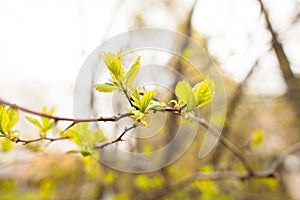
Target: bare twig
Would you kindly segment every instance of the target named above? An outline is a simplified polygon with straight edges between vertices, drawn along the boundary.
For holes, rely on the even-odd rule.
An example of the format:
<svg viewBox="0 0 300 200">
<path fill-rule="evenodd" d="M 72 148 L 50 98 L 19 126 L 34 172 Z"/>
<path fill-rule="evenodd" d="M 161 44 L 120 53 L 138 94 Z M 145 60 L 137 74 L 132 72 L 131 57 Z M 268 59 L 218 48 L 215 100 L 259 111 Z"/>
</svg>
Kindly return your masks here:
<svg viewBox="0 0 300 200">
<path fill-rule="evenodd" d="M 119 137 L 114 140 L 103 144 L 98 146 L 96 144 L 94 148 L 97 149 L 101 149 L 109 145 L 122 141 L 124 141 L 122 138 L 126 133 L 132 129 L 136 128 L 137 127 L 134 123 L 131 127 L 127 128 L 125 128 L 125 129 Z"/>
<path fill-rule="evenodd" d="M 30 140 L 28 140 L 17 138 L 13 140 L 13 142 L 18 143 L 20 142 L 21 143 L 24 145 L 31 143 L 40 141 L 45 140 L 47 140 L 51 142 L 60 140 L 64 140 L 72 138 L 69 136 L 67 136 L 65 137 L 51 138 L 47 137 L 43 138 L 39 138 Z"/>
</svg>

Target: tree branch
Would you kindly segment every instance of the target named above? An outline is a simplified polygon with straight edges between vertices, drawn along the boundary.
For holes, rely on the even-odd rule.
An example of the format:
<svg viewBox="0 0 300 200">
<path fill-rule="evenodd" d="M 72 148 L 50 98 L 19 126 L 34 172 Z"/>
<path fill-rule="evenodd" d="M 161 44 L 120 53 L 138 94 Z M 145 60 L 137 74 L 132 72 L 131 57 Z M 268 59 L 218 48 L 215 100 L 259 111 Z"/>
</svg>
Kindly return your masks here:
<svg viewBox="0 0 300 200">
<path fill-rule="evenodd" d="M 126 117 L 128 117 L 132 114 L 127 113 L 118 115 L 117 116 L 107 117 L 89 118 L 81 119 L 61 117 L 48 114 L 31 110 L 5 101 L 0 98 L 0 103 L 11 107 L 31 114 L 40 116 L 47 117 L 56 121 L 70 121 L 74 122 L 63 131 L 65 131 L 76 124 L 76 123 L 85 122 L 109 121 L 114 121 L 114 122 Z M 221 143 L 229 150 L 238 157 L 243 164 L 248 173 L 251 174 L 253 173 L 252 167 L 239 149 L 223 136 L 203 118 L 196 118 L 195 120 L 200 124 L 206 128 L 212 133 L 216 136 L 218 136 Z M 116 139 L 112 141 L 99 146 L 95 146 L 95 148 L 103 148 L 111 144 L 121 141 L 123 141 L 122 138 L 125 133 L 134 128 L 136 128 L 135 124 L 130 127 L 131 128 L 126 128 L 120 136 Z M 163 110 L 154 110 L 156 111 L 171 112 L 175 114 L 181 114 L 182 109 L 180 108 L 165 107 Z M 25 140 L 17 139 L 16 142 L 22 142 L 26 144 L 32 142 L 39 141 L 43 139 L 41 138 L 33 140 Z M 55 141 L 50 138 L 43 138 L 51 141 Z"/>
<path fill-rule="evenodd" d="M 272 40 L 271 44 L 276 54 L 279 64 L 281 70 L 284 78 L 286 82 L 290 89 L 294 88 L 296 85 L 294 84 L 296 84 L 294 75 L 291 69 L 290 63 L 285 52 L 283 48 L 283 46 L 278 39 L 278 35 L 277 34 L 274 30 L 270 21 L 268 13 L 263 4 L 262 0 L 258 0 L 259 5 L 260 3 L 261 11 L 265 20 L 267 29 L 268 29 L 271 34 Z"/>
<path fill-rule="evenodd" d="M 277 156 L 273 162 L 272 166 L 270 168 L 271 171 L 276 171 L 279 167 L 287 158 L 289 156 L 294 153 L 298 151 L 300 151 L 300 142 L 298 142 L 294 144 Z"/>
<path fill-rule="evenodd" d="M 195 122 L 196 121 L 201 125 L 207 129 L 214 135 L 219 138 L 220 143 L 226 148 L 230 151 L 236 156 L 237 156 L 244 166 L 247 171 L 250 175 L 254 173 L 253 170 L 253 169 L 248 161 L 241 151 L 232 143 L 227 139 L 223 136 L 221 134 L 218 130 L 211 125 L 203 118 L 195 118 Z"/>
<path fill-rule="evenodd" d="M 256 61 L 254 65 L 253 65 L 245 78 L 238 86 L 234 92 L 230 101 L 227 107 L 226 111 L 226 121 L 222 130 L 222 135 L 225 137 L 229 137 L 229 135 L 232 123 L 230 123 L 233 119 L 235 113 L 238 107 L 238 105 L 240 105 L 242 98 L 244 94 L 244 90 L 245 86 L 257 67 L 258 65 L 258 61 Z M 216 149 L 212 157 L 212 164 L 213 162 L 215 166 L 218 162 L 222 152 L 220 147 L 216 147 Z"/>
<path fill-rule="evenodd" d="M 26 140 L 18 138 L 14 138 L 12 141 L 16 143 L 17 143 L 21 142 L 23 145 L 27 145 L 27 144 L 40 141 L 45 140 L 49 140 L 51 142 L 61 140 L 69 139 L 72 137 L 68 136 L 66 137 L 50 138 L 49 137 L 41 138 L 34 139 L 30 140 Z"/>
<path fill-rule="evenodd" d="M 116 115 L 117 116 L 103 117 L 102 116 L 95 118 L 73 118 L 61 117 L 40 112 L 34 111 L 24 107 L 19 106 L 15 104 L 10 103 L 1 99 L 0 100 L 0 104 L 6 105 L 11 107 L 22 111 L 27 113 L 43 117 L 46 117 L 52 119 L 56 121 L 71 121 L 74 123 L 71 125 L 75 125 L 76 123 L 85 122 L 93 122 L 104 121 L 104 122 L 108 121 L 115 122 L 123 118 L 131 116 L 131 114 L 127 113 Z"/>
</svg>

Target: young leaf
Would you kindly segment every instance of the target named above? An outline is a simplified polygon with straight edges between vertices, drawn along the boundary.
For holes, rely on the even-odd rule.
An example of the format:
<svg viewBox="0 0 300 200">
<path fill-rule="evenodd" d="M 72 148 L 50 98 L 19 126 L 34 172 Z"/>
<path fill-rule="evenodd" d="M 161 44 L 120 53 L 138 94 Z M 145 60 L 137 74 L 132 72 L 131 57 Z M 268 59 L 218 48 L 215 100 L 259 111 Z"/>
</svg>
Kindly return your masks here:
<svg viewBox="0 0 300 200">
<path fill-rule="evenodd" d="M 26 116 L 25 118 L 34 125 L 41 130 L 42 130 L 42 126 L 37 119 L 36 119 Z"/>
<path fill-rule="evenodd" d="M 148 110 L 147 108 L 151 100 L 156 93 L 156 91 L 154 90 L 150 91 L 148 91 L 144 92 L 141 102 L 141 103 L 140 107 L 139 107 L 142 113 L 146 113 Z"/>
<path fill-rule="evenodd" d="M 199 108 L 205 105 L 210 102 L 211 102 L 212 98 L 214 94 L 214 89 L 215 87 L 214 82 L 207 77 L 205 80 L 197 84 L 193 87 L 193 93 L 195 94 L 197 102 L 197 107 Z"/>
<path fill-rule="evenodd" d="M 114 82 L 119 83 L 124 73 L 124 70 L 121 63 L 122 57 L 122 49 L 121 49 L 116 57 L 114 54 L 108 53 L 104 54 L 104 62 L 109 70 L 111 74 L 112 78 Z"/>
<path fill-rule="evenodd" d="M 140 95 L 138 91 L 136 90 L 138 89 L 135 89 L 131 96 L 134 102 L 139 109 L 141 106 Z"/>
<path fill-rule="evenodd" d="M 83 149 L 88 150 L 93 148 L 95 144 L 96 144 L 106 139 L 106 138 L 101 130 L 95 129 L 96 130 L 92 129 L 89 128 L 89 123 L 87 122 L 83 122 L 85 123 L 80 123 L 76 124 L 70 128 L 66 131 L 60 133 L 62 137 L 70 136 L 72 141 L 80 147 L 83 147 L 80 149 Z"/>
<path fill-rule="evenodd" d="M 42 121 L 42 130 L 40 131 L 44 132 L 48 131 L 50 129 L 54 126 L 53 119 L 51 119 L 47 117 L 41 117 Z M 43 113 L 52 115 L 52 113 L 53 115 L 55 110 L 53 109 L 55 108 L 51 108 L 48 112 L 46 107 L 43 107 L 42 110 Z"/>
<path fill-rule="evenodd" d="M 6 106 L 0 105 L 0 132 L 1 132 L 5 135 L 9 133 L 9 120 L 10 122 L 9 116 L 5 107 Z"/>
<path fill-rule="evenodd" d="M 135 79 L 139 71 L 140 67 L 140 57 L 138 57 L 135 62 L 131 67 L 129 71 L 126 74 L 124 78 L 124 82 L 125 86 L 129 86 Z"/>
<path fill-rule="evenodd" d="M 133 108 L 129 110 L 129 113 L 133 115 L 132 118 L 135 119 L 135 124 L 141 123 L 142 124 L 147 127 L 148 125 L 147 121 L 145 119 L 146 115 L 139 110 L 137 110 Z"/>
<path fill-rule="evenodd" d="M 186 104 L 187 110 L 187 111 L 191 111 L 195 108 L 197 104 L 194 93 L 193 92 L 190 86 L 187 82 L 183 81 L 181 81 L 176 85 L 175 92 L 176 95 L 179 99 L 179 101 L 185 104 Z"/>
<path fill-rule="evenodd" d="M 115 85 L 110 83 L 105 83 L 103 84 L 99 84 L 94 86 L 97 91 L 102 92 L 113 92 L 115 90 L 119 88 Z"/>
<path fill-rule="evenodd" d="M 9 116 L 10 122 L 9 120 L 8 128 L 10 131 L 13 127 L 14 126 L 15 126 L 19 119 L 19 114 L 18 110 L 13 108 L 9 108 L 7 111 L 7 112 Z"/>
</svg>

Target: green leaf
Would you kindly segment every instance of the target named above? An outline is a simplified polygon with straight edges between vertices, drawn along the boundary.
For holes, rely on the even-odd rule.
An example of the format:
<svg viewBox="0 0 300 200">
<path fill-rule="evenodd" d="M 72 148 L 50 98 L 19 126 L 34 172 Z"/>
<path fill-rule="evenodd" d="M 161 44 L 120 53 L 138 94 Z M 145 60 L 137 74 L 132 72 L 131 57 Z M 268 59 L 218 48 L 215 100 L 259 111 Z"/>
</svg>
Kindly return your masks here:
<svg viewBox="0 0 300 200">
<path fill-rule="evenodd" d="M 112 78 L 114 82 L 119 83 L 124 73 L 124 70 L 121 63 L 122 57 L 122 49 L 121 49 L 116 57 L 113 53 L 105 53 L 104 56 L 104 62 L 109 70 L 111 74 Z"/>
<path fill-rule="evenodd" d="M 40 130 L 40 133 L 41 137 L 45 137 L 46 136 L 46 132 L 54 127 L 55 123 L 54 120 L 48 117 L 46 117 L 42 116 L 41 119 L 42 122 L 40 123 L 37 119 L 26 116 L 25 118 L 31 123 L 35 126 Z M 48 112 L 46 107 L 43 107 L 42 109 L 42 113 L 48 114 L 50 115 L 54 114 L 55 111 L 54 108 L 51 108 Z"/>
<path fill-rule="evenodd" d="M 7 111 L 5 107 L 6 106 L 0 105 L 0 132 L 1 132 L 5 135 L 7 135 L 8 134 L 10 130 L 9 129 L 9 123 L 10 119 Z"/>
<path fill-rule="evenodd" d="M 215 85 L 214 84 L 213 80 L 210 80 L 208 77 L 204 79 L 205 80 L 197 84 L 193 87 L 193 93 L 195 94 L 197 102 L 197 106 L 198 108 L 202 107 L 208 103 L 211 102 L 212 98 L 214 94 Z"/>
<path fill-rule="evenodd" d="M 9 108 L 7 111 L 8 114 L 10 119 L 8 126 L 9 131 L 10 130 L 15 126 L 19 119 L 19 113 L 17 109 L 13 108 Z"/>
<path fill-rule="evenodd" d="M 187 108 L 187 111 L 191 111 L 195 108 L 197 104 L 194 93 L 193 92 L 190 86 L 187 82 L 183 81 L 181 81 L 176 85 L 175 92 L 176 95 L 179 99 L 181 105 L 181 102 L 185 104 Z"/>
<path fill-rule="evenodd" d="M 134 102 L 139 109 L 141 105 L 140 96 L 139 91 L 138 93 L 137 89 L 135 89 L 131 96 Z"/>
<path fill-rule="evenodd" d="M 137 110 L 134 108 L 128 111 L 130 112 L 128 113 L 133 114 L 133 118 L 139 121 L 144 118 L 145 118 L 145 114 L 140 111 L 141 110 Z"/>
<path fill-rule="evenodd" d="M 41 130 L 42 130 L 42 126 L 37 119 L 36 119 L 26 116 L 25 118 L 34 125 Z"/>
<path fill-rule="evenodd" d="M 147 127 L 148 125 L 148 123 L 145 118 L 146 116 L 147 115 L 143 113 L 139 110 L 135 110 L 137 109 L 133 108 L 128 111 L 130 115 L 131 114 L 133 115 L 131 116 L 134 120 L 135 118 L 135 124 L 139 124 L 140 123 Z"/>
<path fill-rule="evenodd" d="M 102 131 L 97 129 L 90 129 L 89 127 L 89 123 L 85 122 L 83 123 L 79 123 L 73 126 L 66 131 L 65 132 L 61 132 L 60 135 L 63 137 L 70 136 L 72 141 L 77 145 L 80 147 L 84 147 L 85 151 L 87 149 L 92 149 L 94 146 L 96 144 L 103 141 L 104 140 L 106 140 L 106 137 L 104 136 Z"/>
<path fill-rule="evenodd" d="M 41 120 L 42 118 L 42 131 L 45 132 L 50 129 L 54 126 L 53 119 L 51 119 L 48 117 L 43 117 L 42 115 Z M 54 108 L 51 108 L 48 112 L 46 107 L 43 107 L 42 110 L 43 113 L 53 115 L 55 111 Z"/>
<path fill-rule="evenodd" d="M 79 133 L 76 127 L 75 127 L 76 125 L 72 127 L 66 131 L 62 132 L 60 132 L 60 135 L 63 137 L 71 137 L 71 139 L 77 146 L 81 147 L 83 146 L 82 141 L 79 135 Z"/>
<path fill-rule="evenodd" d="M 135 62 L 131 67 L 129 71 L 126 74 L 124 78 L 124 83 L 126 87 L 130 85 L 135 79 L 139 71 L 140 67 L 140 57 L 138 57 Z"/>
<path fill-rule="evenodd" d="M 141 100 L 140 107 L 139 107 L 142 113 L 146 113 L 148 110 L 147 108 L 151 100 L 156 93 L 156 91 L 154 90 L 150 91 L 148 91 L 144 92 L 143 96 Z"/>
<path fill-rule="evenodd" d="M 119 88 L 114 84 L 109 83 L 105 83 L 103 84 L 99 84 L 94 86 L 97 91 L 102 92 L 112 92 L 117 89 Z"/>
</svg>

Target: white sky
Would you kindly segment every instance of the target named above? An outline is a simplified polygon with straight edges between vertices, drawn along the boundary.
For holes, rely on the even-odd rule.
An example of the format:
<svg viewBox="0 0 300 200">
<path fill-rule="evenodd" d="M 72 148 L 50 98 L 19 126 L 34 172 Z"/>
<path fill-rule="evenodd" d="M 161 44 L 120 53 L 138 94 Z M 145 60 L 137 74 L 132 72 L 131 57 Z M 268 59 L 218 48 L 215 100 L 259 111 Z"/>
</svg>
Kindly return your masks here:
<svg viewBox="0 0 300 200">
<path fill-rule="evenodd" d="M 55 106 L 71 114 L 72 106 L 72 89 L 81 66 L 88 54 L 102 42 L 105 37 L 114 35 L 126 31 L 128 26 L 128 13 L 138 9 L 140 2 L 134 1 L 123 3 L 119 10 L 114 9 L 120 1 L 76 0 L 0 0 L 0 96 L 8 100 L 38 108 L 45 104 Z M 254 62 L 257 57 L 263 57 L 262 62 L 268 67 L 261 69 L 263 76 L 258 76 L 267 86 L 271 87 L 270 93 L 285 91 L 278 73 L 272 73 L 277 70 L 274 55 L 267 55 L 269 35 L 264 29 L 264 23 L 258 20 L 259 16 L 256 0 L 200 0 L 196 9 L 196 13 L 193 23 L 196 29 L 207 36 L 211 53 L 218 59 L 223 69 L 237 80 L 241 80 Z M 289 28 L 290 18 L 295 15 L 295 0 L 267 0 L 268 4 L 272 9 L 270 14 L 275 23 L 274 27 L 283 34 L 282 39 L 284 40 L 295 71 L 300 72 L 300 34 L 294 35 L 300 32 L 299 26 Z M 163 9 L 146 10 L 145 15 L 151 25 L 165 28 L 165 23 L 170 21 L 169 29 L 177 25 L 172 22 L 170 13 L 166 13 L 165 18 Z M 251 86 L 256 87 L 261 86 L 262 82 L 258 81 L 259 85 Z M 181 9 L 184 7 L 179 5 L 176 9 Z M 108 33 L 107 27 L 112 28 Z M 110 19 L 115 15 L 114 21 Z M 269 77 L 264 74 L 271 74 Z"/>
</svg>

